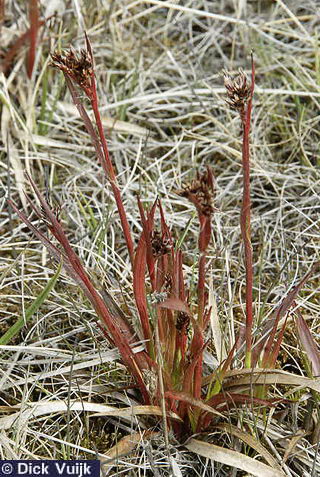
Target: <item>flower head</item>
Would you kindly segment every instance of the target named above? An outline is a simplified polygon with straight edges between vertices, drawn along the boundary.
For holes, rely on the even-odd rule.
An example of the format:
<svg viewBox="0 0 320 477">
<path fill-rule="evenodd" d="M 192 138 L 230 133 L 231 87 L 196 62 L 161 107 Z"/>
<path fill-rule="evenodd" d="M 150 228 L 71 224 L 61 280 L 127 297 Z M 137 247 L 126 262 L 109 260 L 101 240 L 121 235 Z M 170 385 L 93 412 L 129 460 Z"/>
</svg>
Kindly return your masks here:
<svg viewBox="0 0 320 477">
<path fill-rule="evenodd" d="M 184 332 L 182 333 L 186 334 L 188 333 L 188 329 L 190 322 L 190 317 L 187 313 L 180 311 L 177 316 L 176 325 L 176 329 L 180 332 Z"/>
<path fill-rule="evenodd" d="M 154 257 L 154 258 L 158 258 L 168 253 L 169 251 L 169 241 L 163 236 L 161 236 L 160 232 L 155 230 L 151 235 L 151 241 L 152 253 Z"/>
<path fill-rule="evenodd" d="M 239 69 L 239 73 L 233 78 L 228 72 L 224 71 L 224 84 L 227 91 L 227 97 L 226 101 L 229 106 L 233 109 L 237 110 L 241 115 L 244 112 L 245 106 L 249 99 L 251 94 L 251 86 L 246 75 L 242 69 Z"/>
<path fill-rule="evenodd" d="M 92 59 L 88 53 L 85 49 L 81 49 L 79 53 L 75 52 L 72 48 L 64 55 L 63 55 L 54 52 L 51 56 L 52 59 L 51 66 L 55 67 L 59 69 L 67 76 L 75 82 L 86 94 L 90 98 L 92 95 L 92 79 L 94 74 L 93 69 Z"/>
<path fill-rule="evenodd" d="M 213 196 L 214 192 L 212 172 L 209 168 L 203 175 L 197 174 L 197 178 L 193 180 L 189 183 L 185 185 L 181 190 L 176 191 L 177 194 L 190 200 L 196 207 L 199 213 L 205 216 L 210 217 L 215 210 L 213 206 Z"/>
</svg>

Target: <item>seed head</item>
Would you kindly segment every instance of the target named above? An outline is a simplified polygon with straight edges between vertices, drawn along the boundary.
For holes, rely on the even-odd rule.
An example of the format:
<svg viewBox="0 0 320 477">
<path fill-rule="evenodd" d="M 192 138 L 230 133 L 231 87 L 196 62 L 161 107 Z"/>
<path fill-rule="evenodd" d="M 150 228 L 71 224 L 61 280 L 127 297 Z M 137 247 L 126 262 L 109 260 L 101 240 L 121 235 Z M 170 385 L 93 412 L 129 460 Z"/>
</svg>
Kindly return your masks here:
<svg viewBox="0 0 320 477">
<path fill-rule="evenodd" d="M 158 258 L 162 256 L 167 254 L 169 251 L 169 241 L 165 237 L 160 234 L 160 232 L 155 230 L 151 235 L 151 244 L 153 257 L 157 259 Z"/>
<path fill-rule="evenodd" d="M 176 322 L 176 329 L 181 333 L 182 331 L 185 335 L 186 334 L 188 333 L 188 329 L 190 322 L 190 318 L 188 314 L 180 311 L 178 314 Z"/>
<path fill-rule="evenodd" d="M 90 99 L 92 95 L 92 79 L 94 74 L 93 69 L 92 59 L 88 53 L 85 49 L 81 49 L 79 53 L 75 52 L 72 48 L 64 55 L 63 55 L 54 52 L 51 56 L 52 59 L 51 66 L 55 67 L 59 69 L 67 76 L 75 82 L 85 93 Z"/>
<path fill-rule="evenodd" d="M 251 86 L 246 75 L 242 69 L 239 69 L 239 73 L 234 77 L 233 77 L 226 71 L 223 72 L 224 76 L 224 84 L 227 91 L 227 97 L 226 101 L 229 106 L 233 109 L 237 110 L 240 114 L 244 113 L 245 106 L 249 99 L 251 94 Z"/>
<path fill-rule="evenodd" d="M 212 213 L 216 210 L 213 206 L 213 197 L 214 193 L 213 182 L 212 174 L 209 168 L 205 173 L 201 175 L 198 173 L 196 178 L 191 182 L 187 184 L 180 190 L 176 191 L 177 194 L 188 199 L 193 203 L 201 214 L 210 217 Z"/>
</svg>

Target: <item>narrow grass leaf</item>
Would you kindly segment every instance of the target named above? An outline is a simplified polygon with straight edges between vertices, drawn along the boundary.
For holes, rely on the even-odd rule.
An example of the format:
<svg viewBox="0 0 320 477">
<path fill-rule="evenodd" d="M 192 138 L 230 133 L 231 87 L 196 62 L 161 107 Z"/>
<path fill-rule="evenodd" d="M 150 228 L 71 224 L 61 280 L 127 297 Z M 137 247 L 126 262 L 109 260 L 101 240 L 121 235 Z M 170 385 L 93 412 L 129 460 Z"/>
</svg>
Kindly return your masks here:
<svg viewBox="0 0 320 477">
<path fill-rule="evenodd" d="M 248 445 L 253 449 L 257 451 L 266 461 L 270 466 L 280 471 L 281 473 L 281 468 L 277 461 L 267 449 L 254 437 L 247 432 L 243 431 L 237 427 L 229 423 L 219 423 L 213 425 L 213 427 L 224 431 L 240 439 Z"/>
<path fill-rule="evenodd" d="M 191 395 L 187 393 L 174 391 L 167 391 L 165 394 L 167 397 L 183 402 L 199 408 L 203 410 L 212 414 L 214 414 L 224 418 L 226 416 L 224 416 L 213 408 L 207 404 L 204 403 L 201 399 L 197 399 L 195 398 Z"/>
<path fill-rule="evenodd" d="M 207 399 L 210 399 L 214 395 L 220 392 L 226 373 L 232 362 L 233 357 L 238 343 L 238 339 L 230 351 L 226 359 L 220 366 L 219 369 L 215 370 L 213 373 L 206 377 L 202 381 L 202 386 L 209 384 L 207 395 Z"/>
<path fill-rule="evenodd" d="M 191 216 L 183 230 L 182 234 L 181 235 L 178 239 L 175 246 L 175 250 L 179 250 L 184 242 L 186 237 L 193 222 L 198 213 L 194 212 L 192 216 Z"/>
<path fill-rule="evenodd" d="M 152 289 L 154 292 L 156 287 L 155 274 L 155 260 L 152 249 L 151 237 L 153 233 L 154 225 L 154 216 L 157 203 L 157 199 L 154 203 L 151 210 L 148 214 L 148 220 L 146 218 L 140 198 L 138 196 L 138 206 L 141 220 L 142 224 L 144 238 L 146 246 L 146 262 L 148 266 L 149 274 L 151 282 Z"/>
<path fill-rule="evenodd" d="M 12 338 L 18 334 L 23 327 L 27 321 L 29 321 L 36 311 L 37 311 L 47 298 L 51 291 L 54 287 L 57 281 L 61 271 L 62 264 L 60 263 L 56 272 L 39 295 L 25 312 L 25 320 L 23 316 L 11 326 L 7 331 L 0 339 L 0 345 L 6 345 Z"/>
<path fill-rule="evenodd" d="M 158 432 L 152 431 L 148 431 L 132 433 L 124 437 L 104 455 L 112 459 L 117 459 L 126 455 L 130 454 L 139 444 L 143 443 L 145 439 L 149 439 L 154 438 L 161 434 Z M 108 464 L 108 461 L 103 462 L 104 464 Z M 110 468 L 110 463 L 108 467 Z"/>
<path fill-rule="evenodd" d="M 296 316 L 295 320 L 298 333 L 302 346 L 307 354 L 308 357 L 311 362 L 313 375 L 316 377 L 320 377 L 320 353 L 317 344 L 314 339 L 300 311 L 298 309 L 296 312 Z"/>
<path fill-rule="evenodd" d="M 113 416 L 130 418 L 134 416 L 141 415 L 147 415 L 162 416 L 163 414 L 161 408 L 158 406 L 146 405 L 138 406 L 131 406 L 131 407 L 108 410 L 105 412 L 93 414 L 92 416 Z M 180 417 L 176 414 L 174 412 L 170 412 L 166 411 L 166 416 L 176 420 L 181 421 Z"/>
<path fill-rule="evenodd" d="M 13 172 L 15 180 L 15 184 L 18 190 L 19 196 L 24 210 L 28 209 L 27 208 L 27 202 L 24 191 L 25 189 L 25 178 L 23 172 L 23 167 L 19 152 L 15 146 L 13 139 L 10 133 L 10 129 L 12 128 L 8 108 L 3 108 L 1 119 L 2 128 L 3 132 L 2 136 L 8 155 L 8 160 Z M 7 131 L 5 131 L 5 127 L 9 127 Z"/>
<path fill-rule="evenodd" d="M 265 336 L 265 338 L 261 340 L 259 344 L 254 348 L 253 353 L 253 357 L 252 368 L 256 365 L 258 360 L 261 355 L 263 348 L 269 353 L 273 343 L 280 319 L 285 315 L 293 304 L 298 294 L 301 290 L 307 281 L 316 270 L 319 266 L 319 262 L 316 262 L 311 268 L 309 272 L 304 276 L 296 286 L 292 288 L 283 299 L 278 307 L 272 320 L 268 320 L 263 329 L 261 334 Z"/>
<path fill-rule="evenodd" d="M 223 341 L 222 336 L 220 325 L 216 299 L 214 292 L 213 285 L 212 274 L 209 280 L 209 290 L 208 305 L 210 312 L 210 322 L 212 335 L 217 357 L 220 363 L 226 359 L 227 355 Z"/>
<path fill-rule="evenodd" d="M 212 444 L 194 439 L 192 439 L 184 446 L 190 451 L 202 456 L 232 467 L 237 468 L 258 477 L 283 477 L 286 475 L 281 471 L 273 468 L 257 460 L 235 451 Z"/>
<path fill-rule="evenodd" d="M 256 369 L 240 370 L 234 370 L 230 371 L 225 374 L 224 389 L 232 387 L 247 385 L 250 386 L 258 384 L 271 384 L 275 385 L 280 384 L 300 386 L 302 388 L 309 388 L 320 393 L 320 378 L 312 379 L 290 373 L 280 370 L 268 370 L 261 368 L 254 368 Z M 226 379 L 228 378 L 234 378 L 232 379 Z"/>
<path fill-rule="evenodd" d="M 229 409 L 232 405 L 240 404 L 252 405 L 265 406 L 276 406 L 275 402 L 271 400 L 262 399 L 245 394 L 229 393 L 224 392 L 218 394 L 214 396 L 209 400 L 207 402 L 208 405 L 213 406 L 217 406 L 220 404 L 225 403 Z M 277 402 L 281 401 L 279 398 Z"/>
<path fill-rule="evenodd" d="M 281 345 L 285 331 L 288 317 L 287 316 L 283 324 L 278 337 L 274 345 L 273 346 L 272 352 L 266 354 L 266 360 L 264 356 L 262 363 L 263 367 L 267 367 L 274 368 L 277 359 L 279 354 Z"/>
<path fill-rule="evenodd" d="M 140 239 L 138 245 L 135 255 L 133 266 L 133 288 L 136 305 L 139 313 L 140 323 L 141 323 L 144 339 L 147 340 L 147 347 L 150 353 L 152 353 L 151 332 L 147 306 L 147 302 L 145 284 L 145 277 L 147 262 L 147 244 L 144 235 L 143 233 Z"/>
<path fill-rule="evenodd" d="M 69 403 L 61 400 L 55 401 L 44 401 L 28 403 L 25 409 L 21 408 L 19 412 L 0 418 L 0 429 L 9 429 L 12 427 L 17 427 L 22 428 L 22 424 L 27 422 L 31 419 L 57 413 L 61 413 L 74 411 L 81 412 L 101 412 L 116 411 L 116 408 L 102 404 L 83 401 L 74 401 Z"/>
</svg>

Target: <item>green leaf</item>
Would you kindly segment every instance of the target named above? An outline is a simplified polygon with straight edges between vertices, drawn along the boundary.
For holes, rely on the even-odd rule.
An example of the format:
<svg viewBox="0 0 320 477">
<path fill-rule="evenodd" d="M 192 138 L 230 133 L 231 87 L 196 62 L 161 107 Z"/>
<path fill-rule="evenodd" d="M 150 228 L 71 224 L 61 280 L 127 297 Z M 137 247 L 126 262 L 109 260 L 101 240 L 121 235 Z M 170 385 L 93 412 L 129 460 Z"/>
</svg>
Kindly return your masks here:
<svg viewBox="0 0 320 477">
<path fill-rule="evenodd" d="M 6 345 L 12 338 L 18 334 L 25 324 L 40 307 L 47 298 L 51 291 L 54 287 L 60 274 L 62 266 L 62 263 L 60 263 L 56 272 L 54 276 L 50 280 L 40 294 L 28 308 L 25 312 L 25 319 L 22 317 L 8 329 L 8 330 L 0 339 L 0 345 Z"/>
<path fill-rule="evenodd" d="M 175 250 L 176 250 L 180 249 L 191 226 L 191 225 L 195 218 L 197 214 L 195 211 L 188 221 L 186 226 L 182 234 L 178 239 L 176 243 Z"/>
</svg>

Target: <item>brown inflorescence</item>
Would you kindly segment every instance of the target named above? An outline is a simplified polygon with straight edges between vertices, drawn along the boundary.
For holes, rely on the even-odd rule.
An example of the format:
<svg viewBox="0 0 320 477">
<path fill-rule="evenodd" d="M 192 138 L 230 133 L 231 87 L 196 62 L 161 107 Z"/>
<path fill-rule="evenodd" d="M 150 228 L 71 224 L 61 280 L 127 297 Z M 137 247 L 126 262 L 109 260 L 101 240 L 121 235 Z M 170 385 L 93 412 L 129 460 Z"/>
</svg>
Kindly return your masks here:
<svg viewBox="0 0 320 477">
<path fill-rule="evenodd" d="M 158 231 L 153 231 L 152 235 L 151 236 L 151 241 L 152 253 L 154 257 L 154 258 L 158 258 L 161 256 L 166 255 L 169 251 L 169 243 L 167 239 L 161 236 L 160 232 Z"/>
<path fill-rule="evenodd" d="M 181 332 L 184 330 L 185 333 L 187 333 L 190 322 L 190 318 L 188 314 L 184 312 L 180 311 L 178 314 L 176 324 L 176 329 Z"/>
<path fill-rule="evenodd" d="M 245 106 L 250 97 L 251 93 L 251 86 L 246 75 L 242 69 L 239 69 L 239 73 L 233 78 L 228 72 L 224 71 L 224 84 L 227 91 L 227 97 L 226 101 L 229 106 L 233 109 L 238 111 L 242 116 L 246 107 Z"/>
<path fill-rule="evenodd" d="M 92 95 L 92 78 L 94 73 L 93 68 L 92 60 L 87 51 L 83 49 L 77 54 L 73 49 L 70 49 L 64 56 L 55 52 L 51 56 L 52 59 L 51 66 L 55 67 L 59 69 L 67 76 L 73 80 L 86 94 L 90 99 Z"/>
<path fill-rule="evenodd" d="M 205 173 L 201 175 L 198 172 L 197 178 L 192 181 L 184 186 L 181 190 L 176 191 L 177 194 L 190 200 L 196 207 L 199 212 L 205 216 L 210 217 L 215 210 L 213 206 L 213 185 L 212 176 L 208 170 Z"/>
</svg>

